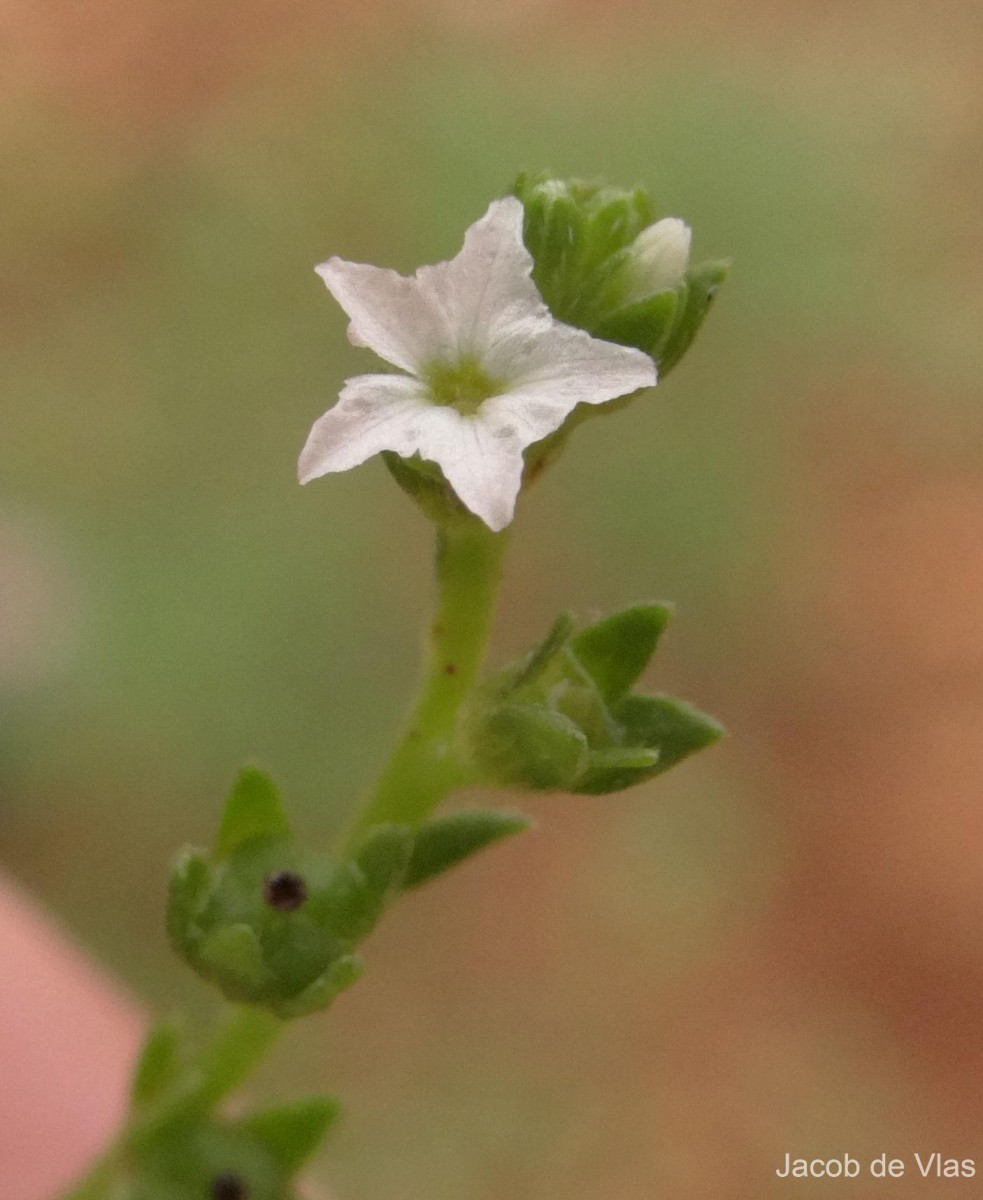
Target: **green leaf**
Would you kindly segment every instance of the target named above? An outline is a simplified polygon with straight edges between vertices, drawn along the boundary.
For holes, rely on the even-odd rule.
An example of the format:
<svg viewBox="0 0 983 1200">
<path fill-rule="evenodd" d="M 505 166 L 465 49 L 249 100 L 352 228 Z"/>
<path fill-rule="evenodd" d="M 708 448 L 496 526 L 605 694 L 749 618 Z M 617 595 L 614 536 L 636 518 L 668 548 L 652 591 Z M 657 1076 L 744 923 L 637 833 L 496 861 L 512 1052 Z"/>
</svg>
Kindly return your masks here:
<svg viewBox="0 0 983 1200">
<path fill-rule="evenodd" d="M 355 861 L 361 870 L 370 889 L 381 902 L 387 900 L 399 890 L 409 862 L 413 843 L 413 830 L 407 825 L 387 823 L 375 827 L 369 831 L 354 856 Z"/>
<path fill-rule="evenodd" d="M 475 762 L 489 783 L 529 790 L 559 790 L 567 788 L 586 768 L 588 751 L 587 740 L 582 730 L 569 717 L 544 705 L 505 703 L 491 709 L 473 735 L 472 745 Z"/>
<path fill-rule="evenodd" d="M 429 821 L 418 830 L 411 858 L 403 884 L 404 889 L 416 887 L 440 874 L 482 849 L 503 838 L 523 831 L 529 827 L 531 821 L 522 814 L 490 810 L 475 810 L 456 813 Z"/>
<path fill-rule="evenodd" d="M 149 1033 L 139 1056 L 131 1087 L 131 1102 L 136 1107 L 142 1107 L 158 1099 L 171 1088 L 180 1075 L 182 1066 L 181 1051 L 182 1038 L 180 1029 L 174 1024 L 166 1021 L 158 1024 Z"/>
<path fill-rule="evenodd" d="M 661 774 L 684 758 L 712 744 L 721 738 L 725 731 L 719 722 L 689 704 L 669 696 L 629 696 L 616 708 L 614 715 L 624 728 L 626 742 L 659 750 L 659 759 L 654 774 Z"/>
<path fill-rule="evenodd" d="M 686 283 L 686 300 L 681 310 L 677 312 L 675 323 L 664 347 L 657 357 L 661 379 L 677 364 L 693 341 L 708 311 L 716 292 L 727 276 L 731 265 L 729 261 L 721 260 L 703 263 L 688 272 Z"/>
<path fill-rule="evenodd" d="M 285 1173 L 292 1174 L 314 1153 L 329 1127 L 338 1117 L 342 1106 L 332 1097 L 316 1097 L 292 1103 L 281 1105 L 252 1114 L 239 1122 L 239 1127 L 261 1142 L 270 1152 Z"/>
<path fill-rule="evenodd" d="M 604 699 L 609 705 L 618 701 L 638 679 L 655 650 L 658 640 L 672 615 L 672 608 L 666 605 L 653 604 L 636 606 L 612 615 L 580 632 L 572 640 L 571 649 L 593 680 Z"/>
<path fill-rule="evenodd" d="M 220 859 L 226 857 L 232 850 L 249 840 L 259 837 L 289 837 L 291 830 L 280 801 L 276 786 L 268 774 L 254 767 L 245 767 L 238 775 L 226 804 L 215 848 L 215 856 Z"/>
</svg>

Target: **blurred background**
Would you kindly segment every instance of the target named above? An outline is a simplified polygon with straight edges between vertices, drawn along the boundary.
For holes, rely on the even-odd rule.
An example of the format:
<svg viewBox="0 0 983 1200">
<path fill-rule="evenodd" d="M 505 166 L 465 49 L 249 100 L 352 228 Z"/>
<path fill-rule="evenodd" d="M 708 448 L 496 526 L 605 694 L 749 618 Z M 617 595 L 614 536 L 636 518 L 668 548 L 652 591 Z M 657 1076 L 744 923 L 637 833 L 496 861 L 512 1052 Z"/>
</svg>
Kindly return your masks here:
<svg viewBox="0 0 983 1200">
<path fill-rule="evenodd" d="M 168 951 L 160 925 L 168 861 L 180 842 L 208 840 L 235 768 L 254 757 L 279 778 L 298 823 L 313 836 L 340 828 L 387 748 L 416 677 L 419 626 L 430 600 L 430 529 L 378 464 L 298 489 L 293 469 L 310 424 L 369 359 L 344 341 L 344 318 L 310 268 L 332 253 L 408 270 L 455 254 L 464 230 L 524 167 L 650 186 L 660 211 L 692 222 L 696 258 L 734 255 L 735 269 L 690 357 L 645 403 L 587 428 L 523 506 L 510 564 L 494 659 L 522 652 L 564 606 L 587 616 L 640 599 L 671 598 L 679 611 L 648 684 L 692 699 L 727 723 L 730 740 L 650 786 L 616 797 L 535 799 L 538 828 L 400 906 L 368 946 L 368 976 L 329 1013 L 292 1027 L 262 1086 L 282 1096 L 330 1086 L 348 1110 L 318 1169 L 340 1198 L 356 1200 L 750 1200 L 789 1193 L 773 1173 L 786 1154 L 983 1157 L 983 804 L 983 338 L 982 12 L 976 0 L 866 0 L 810 6 L 798 0 L 713 0 L 697 6 L 588 0 L 408 0 L 404 2 L 5 0 L 0 5 L 0 410 L 0 862 L 152 1011 L 188 1004 L 204 1020 L 214 1000 Z M 896 1180 L 891 1197 L 970 1194 L 974 1182 Z M 816 1181 L 794 1185 L 803 1198 L 844 1188 Z M 850 1196 L 884 1191 L 860 1178 Z"/>
</svg>

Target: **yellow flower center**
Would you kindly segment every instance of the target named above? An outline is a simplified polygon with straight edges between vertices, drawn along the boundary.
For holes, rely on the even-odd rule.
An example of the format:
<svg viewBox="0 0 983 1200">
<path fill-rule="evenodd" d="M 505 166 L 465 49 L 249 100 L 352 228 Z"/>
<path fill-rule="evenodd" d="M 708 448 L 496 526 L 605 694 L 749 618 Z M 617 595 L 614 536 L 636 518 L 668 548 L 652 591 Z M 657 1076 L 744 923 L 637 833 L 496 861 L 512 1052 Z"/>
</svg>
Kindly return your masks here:
<svg viewBox="0 0 983 1200">
<path fill-rule="evenodd" d="M 430 391 L 430 399 L 436 405 L 453 407 L 462 414 L 471 415 L 477 412 L 483 402 L 503 389 L 487 374 L 475 355 L 468 353 L 452 363 L 436 362 L 427 366 L 420 374 Z"/>
</svg>

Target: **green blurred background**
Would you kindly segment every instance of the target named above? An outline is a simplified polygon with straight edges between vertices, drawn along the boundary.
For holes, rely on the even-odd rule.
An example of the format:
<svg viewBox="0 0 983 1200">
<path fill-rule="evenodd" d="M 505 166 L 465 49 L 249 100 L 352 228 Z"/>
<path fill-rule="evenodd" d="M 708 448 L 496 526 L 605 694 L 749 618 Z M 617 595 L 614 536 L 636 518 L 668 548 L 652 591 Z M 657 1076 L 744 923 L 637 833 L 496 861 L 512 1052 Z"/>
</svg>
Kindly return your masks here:
<svg viewBox="0 0 983 1200">
<path fill-rule="evenodd" d="M 696 258 L 733 255 L 734 273 L 685 365 L 642 405 L 587 427 L 521 510 L 494 651 L 497 661 L 523 650 L 564 606 L 587 616 L 637 599 L 672 598 L 679 612 L 649 683 L 695 700 L 729 725 L 730 741 L 652 785 L 620 797 L 536 799 L 537 830 L 402 905 L 368 946 L 370 973 L 333 1011 L 292 1029 L 263 1086 L 285 1095 L 330 1085 L 349 1110 L 319 1169 L 343 1199 L 745 1200 L 786 1194 L 772 1173 L 785 1154 L 942 1153 L 981 1159 L 983 1051 L 983 477 L 981 441 L 983 18 L 975 0 L 808 5 L 796 0 L 680 5 L 583 0 L 314 4 L 310 0 L 66 5 L 9 0 L 0 13 L 6 68 L 0 123 L 0 792 L 0 859 L 152 1010 L 188 1003 L 204 1019 L 213 1001 L 167 950 L 160 923 L 168 859 L 180 842 L 207 840 L 232 773 L 248 757 L 270 768 L 311 837 L 339 829 L 381 759 L 412 687 L 430 580 L 430 530 L 378 464 L 298 489 L 294 462 L 311 423 L 369 359 L 345 343 L 343 317 L 310 268 L 330 254 L 407 269 L 454 255 L 464 230 L 524 167 L 650 186 L 660 209 L 694 225 Z M 848 1194 L 935 1195 L 938 1184 L 908 1178 L 886 1186 L 860 1179 Z M 844 1185 L 807 1182 L 797 1195 L 825 1195 Z"/>
</svg>

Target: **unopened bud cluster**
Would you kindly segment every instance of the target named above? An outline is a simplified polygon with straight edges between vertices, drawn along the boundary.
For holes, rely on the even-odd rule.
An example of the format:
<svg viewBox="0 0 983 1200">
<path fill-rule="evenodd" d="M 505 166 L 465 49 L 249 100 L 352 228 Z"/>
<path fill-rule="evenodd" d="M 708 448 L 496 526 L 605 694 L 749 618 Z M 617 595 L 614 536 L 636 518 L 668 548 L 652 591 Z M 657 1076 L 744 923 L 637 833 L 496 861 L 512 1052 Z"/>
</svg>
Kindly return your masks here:
<svg viewBox="0 0 983 1200">
<path fill-rule="evenodd" d="M 596 794 L 620 791 L 662 773 L 688 755 L 716 741 L 724 732 L 717 722 L 686 703 L 668 696 L 636 694 L 631 691 L 651 657 L 672 610 L 662 604 L 631 607 L 575 633 L 569 616 L 560 617 L 544 642 L 526 658 L 507 668 L 483 688 L 472 709 L 469 732 L 470 749 L 487 782 L 518 789 Z"/>
<path fill-rule="evenodd" d="M 544 175 L 522 175 L 513 189 L 525 207 L 524 241 L 535 262 L 534 281 L 554 317 L 605 340 L 640 349 L 654 359 L 661 379 L 681 359 L 697 332 L 730 265 L 725 260 L 690 264 L 691 229 L 677 216 L 656 220 L 649 195 L 642 187 L 628 190 L 577 180 L 560 180 Z"/>
</svg>

